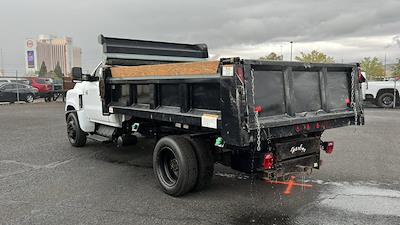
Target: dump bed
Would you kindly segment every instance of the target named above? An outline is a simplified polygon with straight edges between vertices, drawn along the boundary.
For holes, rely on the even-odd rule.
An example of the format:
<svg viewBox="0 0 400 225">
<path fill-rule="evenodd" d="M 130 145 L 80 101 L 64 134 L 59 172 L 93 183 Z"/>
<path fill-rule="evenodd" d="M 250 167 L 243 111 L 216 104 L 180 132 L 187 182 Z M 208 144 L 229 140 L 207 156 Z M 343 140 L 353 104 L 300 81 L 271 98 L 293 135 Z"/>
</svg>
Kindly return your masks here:
<svg viewBox="0 0 400 225">
<path fill-rule="evenodd" d="M 207 48 L 202 45 L 182 45 L 120 39 L 109 39 L 102 37 L 104 52 L 107 57 L 100 82 L 100 92 L 102 97 L 104 114 L 121 114 L 131 117 L 139 122 L 149 121 L 195 132 L 211 132 L 220 134 L 228 145 L 239 146 L 247 146 L 254 142 L 254 133 L 259 130 L 264 138 L 272 139 L 289 137 L 304 133 L 321 132 L 326 129 L 363 122 L 363 117 L 359 94 L 360 86 L 357 77 L 359 70 L 356 64 L 324 64 L 276 61 L 247 60 L 233 58 L 210 61 L 205 60 L 208 55 Z M 143 55 L 131 54 L 137 52 Z"/>
<path fill-rule="evenodd" d="M 357 66 L 349 64 L 305 64 L 297 62 L 273 62 L 234 59 L 230 60 L 212 61 L 190 63 L 177 63 L 160 65 L 106 68 L 106 75 L 104 93 L 105 113 L 113 113 L 128 114 L 138 118 L 174 123 L 178 126 L 185 125 L 219 131 L 228 143 L 239 146 L 248 145 L 251 141 L 250 134 L 259 127 L 269 134 L 271 138 L 279 138 L 296 135 L 300 133 L 313 132 L 354 123 L 356 118 L 355 109 L 361 114 L 358 95 L 359 85 L 356 80 Z"/>
</svg>

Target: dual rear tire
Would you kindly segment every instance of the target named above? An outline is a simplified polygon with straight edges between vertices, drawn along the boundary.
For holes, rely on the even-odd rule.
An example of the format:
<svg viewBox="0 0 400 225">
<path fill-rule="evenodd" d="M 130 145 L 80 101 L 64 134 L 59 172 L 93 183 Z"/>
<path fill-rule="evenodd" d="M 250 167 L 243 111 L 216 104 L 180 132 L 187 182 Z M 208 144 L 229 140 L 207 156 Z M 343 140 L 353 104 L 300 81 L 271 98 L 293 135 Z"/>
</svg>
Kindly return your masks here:
<svg viewBox="0 0 400 225">
<path fill-rule="evenodd" d="M 187 136 L 168 136 L 160 139 L 155 147 L 153 155 L 153 169 L 157 180 L 162 190 L 166 193 L 172 196 L 181 196 L 191 191 L 198 191 L 206 187 L 211 181 L 213 174 L 214 164 L 210 150 L 203 140 L 192 139 Z"/>
<path fill-rule="evenodd" d="M 181 196 L 191 191 L 200 191 L 210 184 L 214 171 L 214 162 L 210 147 L 204 139 L 193 139 L 188 136 L 167 136 L 160 139 L 156 144 L 153 155 L 153 169 L 157 180 L 162 190 L 166 193 L 172 196 Z M 87 138 L 87 133 L 80 129 L 78 117 L 76 113 L 73 112 L 68 114 L 67 119 L 67 127 L 68 139 L 71 144 L 76 147 L 80 147 L 85 145 Z"/>
</svg>

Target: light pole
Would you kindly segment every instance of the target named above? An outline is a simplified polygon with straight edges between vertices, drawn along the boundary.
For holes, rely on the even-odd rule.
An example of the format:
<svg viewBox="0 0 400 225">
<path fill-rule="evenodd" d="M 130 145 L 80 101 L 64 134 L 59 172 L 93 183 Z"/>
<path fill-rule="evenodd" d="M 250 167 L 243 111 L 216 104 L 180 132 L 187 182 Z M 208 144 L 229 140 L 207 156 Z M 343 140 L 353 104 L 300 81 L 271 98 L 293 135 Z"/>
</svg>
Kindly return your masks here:
<svg viewBox="0 0 400 225">
<path fill-rule="evenodd" d="M 290 41 L 291 47 L 290 57 L 290 61 L 292 61 L 293 51 L 293 41 Z"/>
<path fill-rule="evenodd" d="M 387 53 L 385 50 L 384 64 L 384 75 L 386 79 L 386 75 L 387 63 Z"/>
</svg>

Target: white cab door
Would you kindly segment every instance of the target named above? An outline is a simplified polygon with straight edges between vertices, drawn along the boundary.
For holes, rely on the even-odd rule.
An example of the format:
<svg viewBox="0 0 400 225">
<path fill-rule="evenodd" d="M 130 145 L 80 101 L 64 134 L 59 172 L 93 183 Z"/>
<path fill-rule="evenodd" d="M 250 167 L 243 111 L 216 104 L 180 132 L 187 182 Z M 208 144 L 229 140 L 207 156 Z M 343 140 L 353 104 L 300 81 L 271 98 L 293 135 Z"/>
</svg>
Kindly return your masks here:
<svg viewBox="0 0 400 225">
<path fill-rule="evenodd" d="M 83 108 L 87 115 L 90 121 L 95 122 L 102 123 L 108 123 L 109 121 L 109 116 L 103 116 L 102 111 L 102 103 L 99 90 L 99 81 L 97 81 L 87 82 L 86 80 L 83 96 L 82 95 Z"/>
</svg>

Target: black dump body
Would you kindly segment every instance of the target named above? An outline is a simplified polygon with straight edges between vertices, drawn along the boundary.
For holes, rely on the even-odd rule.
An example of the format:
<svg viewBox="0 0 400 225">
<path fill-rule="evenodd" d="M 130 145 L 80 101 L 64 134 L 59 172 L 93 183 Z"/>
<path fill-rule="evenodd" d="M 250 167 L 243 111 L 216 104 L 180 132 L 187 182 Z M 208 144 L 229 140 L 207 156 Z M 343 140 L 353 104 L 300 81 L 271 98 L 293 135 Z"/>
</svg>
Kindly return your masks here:
<svg viewBox="0 0 400 225">
<path fill-rule="evenodd" d="M 105 79 L 104 112 L 108 114 L 111 107 L 113 113 L 127 114 L 138 118 L 170 123 L 174 126 L 187 125 L 195 130 L 220 132 L 226 144 L 241 147 L 250 145 L 252 141 L 251 133 L 257 129 L 257 123 L 255 117 L 255 111 L 257 107 L 261 110 L 258 116 L 258 122 L 261 129 L 265 131 L 270 139 L 286 137 L 354 124 L 356 118 L 354 108 L 358 111 L 358 121 L 362 121 L 362 116 L 358 95 L 351 96 L 352 84 L 351 79 L 357 79 L 352 74 L 357 73 L 357 65 L 333 64 L 305 64 L 297 62 L 279 62 L 232 59 L 221 60 L 218 74 L 207 74 L 195 77 L 162 77 L 136 78 L 113 78 L 109 70 L 104 73 L 110 75 Z M 352 83 L 358 91 L 358 81 Z M 351 99 L 356 107 L 351 107 Z"/>
<path fill-rule="evenodd" d="M 194 75 L 164 76 L 155 72 L 151 75 L 138 77 L 113 74 L 113 69 L 122 66 L 134 66 L 173 63 L 179 68 L 176 63 L 197 61 L 207 63 L 208 52 L 205 45 L 190 45 L 108 38 L 100 37 L 106 57 L 100 84 L 100 92 L 102 97 L 104 114 L 121 114 L 132 121 L 151 124 L 155 127 L 169 127 L 185 134 L 205 135 L 210 134 L 213 138 L 222 137 L 225 149 L 231 149 L 230 165 L 235 169 L 248 172 L 252 161 L 256 157 L 257 168 L 261 168 L 263 153 L 274 152 L 274 159 L 279 163 L 276 167 L 288 168 L 303 165 L 319 168 L 320 138 L 323 130 L 355 124 L 363 124 L 364 118 L 360 98 L 360 84 L 358 80 L 359 67 L 355 64 L 326 64 L 278 61 L 245 60 L 237 58 L 222 59 L 215 62 L 216 68 L 214 72 Z M 291 151 L 295 146 L 308 149 L 306 153 Z M 257 156 L 252 153 L 260 144 L 262 149 Z"/>
</svg>

